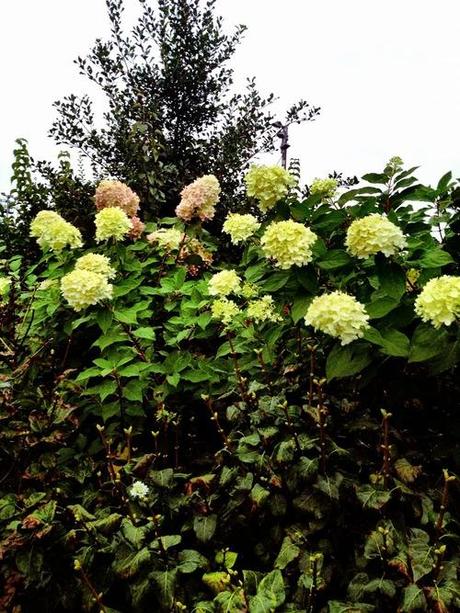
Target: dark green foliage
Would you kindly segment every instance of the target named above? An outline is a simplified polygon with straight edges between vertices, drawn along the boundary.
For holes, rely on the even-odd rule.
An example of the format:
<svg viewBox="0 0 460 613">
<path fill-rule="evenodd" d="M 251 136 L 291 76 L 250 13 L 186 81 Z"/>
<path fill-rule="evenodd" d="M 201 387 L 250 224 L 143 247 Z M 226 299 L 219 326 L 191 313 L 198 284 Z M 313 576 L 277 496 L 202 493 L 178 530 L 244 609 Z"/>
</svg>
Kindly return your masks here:
<svg viewBox="0 0 460 613">
<path fill-rule="evenodd" d="M 414 299 L 429 277 L 458 273 L 459 253 L 452 245 L 458 232 L 457 183 L 448 178 L 435 189 L 422 186 L 400 166 L 366 176 L 380 187 L 366 185 L 326 203 L 315 197 L 281 203 L 270 215 L 277 220 L 292 215 L 306 222 L 319 236 L 312 264 L 279 272 L 264 258 L 256 241 L 239 250 L 238 274 L 274 297 L 282 322 L 256 324 L 245 317 L 227 333 L 210 315 L 206 272 L 198 258 L 187 259 L 155 249 L 144 240 L 99 246 L 117 270 L 112 301 L 75 314 L 60 297 L 58 281 L 75 264 L 75 253 L 44 254 L 26 271 L 14 257 L 5 265 L 13 283 L 0 310 L 1 337 L 0 406 L 0 610 L 127 611 L 264 613 L 271 611 L 298 613 L 456 611 L 460 606 L 458 528 L 460 503 L 458 437 L 460 433 L 458 367 L 460 361 L 458 322 L 438 329 L 420 321 L 413 311 Z M 345 346 L 305 326 L 302 319 L 313 296 L 338 286 L 359 297 L 372 312 L 371 327 L 363 338 Z M 344 236 L 351 219 L 384 209 L 409 237 L 407 250 L 390 258 L 345 259 Z M 219 240 L 198 226 L 191 226 L 186 232 L 212 250 Z M 133 497 L 134 482 L 141 481 L 148 489 L 145 499 Z M 422 272 L 417 280 L 406 285 L 406 271 L 414 267 Z M 440 229 L 442 241 L 432 237 Z"/>
<path fill-rule="evenodd" d="M 225 34 L 221 18 L 215 15 L 215 0 L 159 0 L 156 6 L 145 0 L 140 0 L 140 18 L 128 35 L 123 26 L 123 0 L 107 0 L 108 15 L 111 23 L 111 34 L 108 40 L 98 40 L 88 56 L 77 60 L 79 71 L 102 90 L 107 102 L 103 128 L 96 129 L 93 106 L 89 96 L 68 96 L 55 104 L 59 115 L 50 132 L 58 143 L 73 147 L 89 160 L 95 176 L 112 176 L 124 181 L 139 194 L 144 204 L 144 214 L 149 218 L 163 214 L 171 214 L 178 202 L 178 191 L 200 175 L 212 173 L 219 177 L 223 190 L 221 213 L 241 206 L 236 197 L 241 194 L 241 172 L 256 153 L 273 149 L 278 131 L 269 107 L 275 97 L 271 94 L 265 97 L 259 93 L 253 79 L 248 80 L 244 93 L 235 93 L 233 86 L 233 71 L 229 64 L 245 30 L 241 25 L 231 34 Z M 316 118 L 320 110 L 302 101 L 289 108 L 285 120 L 288 124 Z"/>
</svg>

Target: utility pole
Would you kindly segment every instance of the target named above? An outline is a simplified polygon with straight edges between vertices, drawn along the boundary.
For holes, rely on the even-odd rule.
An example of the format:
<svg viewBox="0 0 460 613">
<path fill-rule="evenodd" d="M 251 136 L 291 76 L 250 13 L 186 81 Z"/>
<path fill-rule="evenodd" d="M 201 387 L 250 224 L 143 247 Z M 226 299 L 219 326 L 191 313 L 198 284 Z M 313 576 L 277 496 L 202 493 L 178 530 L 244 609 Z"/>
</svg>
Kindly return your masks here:
<svg viewBox="0 0 460 613">
<path fill-rule="evenodd" d="M 276 136 L 281 139 L 280 149 L 281 153 L 282 165 L 284 169 L 287 169 L 287 149 L 290 147 L 289 142 L 289 136 L 288 132 L 289 128 L 289 124 L 284 125 L 280 122 L 275 122 L 277 123 L 272 124 L 279 129 Z"/>
</svg>

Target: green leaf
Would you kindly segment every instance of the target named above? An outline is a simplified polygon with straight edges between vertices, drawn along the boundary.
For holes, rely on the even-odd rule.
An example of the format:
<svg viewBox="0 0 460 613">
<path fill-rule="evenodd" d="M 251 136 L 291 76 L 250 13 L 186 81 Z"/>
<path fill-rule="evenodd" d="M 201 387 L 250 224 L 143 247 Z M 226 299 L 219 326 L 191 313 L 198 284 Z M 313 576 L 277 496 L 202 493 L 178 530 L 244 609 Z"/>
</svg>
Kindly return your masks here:
<svg viewBox="0 0 460 613">
<path fill-rule="evenodd" d="M 290 270 L 286 271 L 278 271 L 272 274 L 267 278 L 260 283 L 261 290 L 265 292 L 275 292 L 279 290 L 285 286 L 289 279 L 290 275 Z"/>
<path fill-rule="evenodd" d="M 351 190 L 349 190 L 341 195 L 338 201 L 339 205 L 345 204 L 351 200 L 355 199 L 357 196 L 373 194 L 380 194 L 382 193 L 381 189 L 369 186 Z"/>
<path fill-rule="evenodd" d="M 250 493 L 251 500 L 258 506 L 261 506 L 268 497 L 270 493 L 267 489 L 263 488 L 261 485 L 256 483 L 252 489 Z"/>
<path fill-rule="evenodd" d="M 100 384 L 91 388 L 90 388 L 85 391 L 85 395 L 92 394 L 98 394 L 101 401 L 104 401 L 107 397 L 115 392 L 117 388 L 116 383 L 113 379 L 107 379 Z"/>
<path fill-rule="evenodd" d="M 182 537 L 179 535 L 165 535 L 160 537 L 154 541 L 154 546 L 157 546 L 161 541 L 162 548 L 166 551 L 171 548 L 176 546 L 181 543 Z"/>
<path fill-rule="evenodd" d="M 285 596 L 283 576 L 280 570 L 273 570 L 272 572 L 265 576 L 259 584 L 256 595 L 249 599 L 249 610 L 253 613 L 272 613 L 278 607 L 284 603 Z"/>
<path fill-rule="evenodd" d="M 106 310 L 99 311 L 96 316 L 96 320 L 103 334 L 106 334 L 112 325 L 113 317 L 112 311 L 105 309 Z"/>
<path fill-rule="evenodd" d="M 407 336 L 397 330 L 390 329 L 381 332 L 382 341 L 381 348 L 382 352 L 388 355 L 398 357 L 408 357 L 410 342 Z"/>
<path fill-rule="evenodd" d="M 360 602 L 350 603 L 338 601 L 328 601 L 328 613 L 369 613 L 375 611 L 375 607 L 376 606 Z"/>
<path fill-rule="evenodd" d="M 231 578 L 227 571 L 215 571 L 213 572 L 206 573 L 202 575 L 202 580 L 208 588 L 216 594 L 225 590 L 226 590 L 229 585 Z"/>
<path fill-rule="evenodd" d="M 329 381 L 335 378 L 340 378 L 350 376 L 356 374 L 365 368 L 371 361 L 371 357 L 368 348 L 361 345 L 354 344 L 343 346 L 336 344 L 327 357 L 326 366 L 326 376 Z"/>
<path fill-rule="evenodd" d="M 118 327 L 113 327 L 106 333 L 102 335 L 94 342 L 94 346 L 98 347 L 102 350 L 115 343 L 124 341 L 128 340 L 128 336 Z"/>
<path fill-rule="evenodd" d="M 280 550 L 276 559 L 274 563 L 274 567 L 281 570 L 285 569 L 292 561 L 299 557 L 301 551 L 299 547 L 293 543 L 291 539 L 287 535 L 283 540 Z"/>
<path fill-rule="evenodd" d="M 234 567 L 236 563 L 238 557 L 238 553 L 228 550 L 221 550 L 216 553 L 215 559 L 216 563 L 222 566 L 228 570 Z"/>
<path fill-rule="evenodd" d="M 131 401 L 135 401 L 142 402 L 143 398 L 144 387 L 144 383 L 138 380 L 132 380 L 127 383 L 123 385 L 123 397 Z"/>
<path fill-rule="evenodd" d="M 412 584 L 404 588 L 403 595 L 403 600 L 401 608 L 401 613 L 410 613 L 416 611 L 427 611 L 427 605 L 423 590 L 416 585 Z"/>
<path fill-rule="evenodd" d="M 249 604 L 251 613 L 272 613 L 278 607 L 282 605 L 285 599 L 285 591 L 283 577 L 280 570 L 274 570 L 264 577 L 259 584 L 256 595 L 250 598 Z"/>
<path fill-rule="evenodd" d="M 449 184 L 452 179 L 452 172 L 450 171 L 448 172 L 442 176 L 437 185 L 436 189 L 438 193 L 442 193 L 445 192 Z"/>
<path fill-rule="evenodd" d="M 295 297 L 291 309 L 291 316 L 294 322 L 295 323 L 299 322 L 305 315 L 311 302 L 313 298 L 312 296 L 299 295 Z"/>
<path fill-rule="evenodd" d="M 351 258 L 346 251 L 338 249 L 333 249 L 328 251 L 324 257 L 317 261 L 317 265 L 324 270 L 335 270 L 347 266 L 351 262 Z"/>
<path fill-rule="evenodd" d="M 370 319 L 377 319 L 385 316 L 394 309 L 399 306 L 399 301 L 393 298 L 389 297 L 379 297 L 366 304 L 365 307 L 366 312 L 369 314 Z"/>
<path fill-rule="evenodd" d="M 301 269 L 295 269 L 295 277 L 298 283 L 311 294 L 316 294 L 318 287 L 318 283 L 316 270 L 312 266 L 308 266 Z"/>
<path fill-rule="evenodd" d="M 218 594 L 215 599 L 215 603 L 219 605 L 219 613 L 246 613 L 247 611 L 246 601 L 244 592 L 241 588 L 237 588 L 232 591 L 223 591 Z"/>
<path fill-rule="evenodd" d="M 149 475 L 151 479 L 154 484 L 161 488 L 169 488 L 173 482 L 174 472 L 170 467 L 165 469 L 156 471 L 151 471 Z"/>
<path fill-rule="evenodd" d="M 421 578 L 432 571 L 434 560 L 432 549 L 429 544 L 429 535 L 423 530 L 414 528 L 410 531 L 410 535 L 408 541 L 409 545 L 408 549 L 413 575 L 414 582 L 417 582 Z"/>
<path fill-rule="evenodd" d="M 124 518 L 121 525 L 121 531 L 125 539 L 129 541 L 129 543 L 138 549 L 141 548 L 145 540 L 148 530 L 144 526 L 139 527 L 134 525 L 130 519 Z"/>
<path fill-rule="evenodd" d="M 177 568 L 167 570 L 151 572 L 151 576 L 158 589 L 157 595 L 162 606 L 166 610 L 170 611 L 173 607 L 177 573 Z"/>
<path fill-rule="evenodd" d="M 408 359 L 409 363 L 425 361 L 439 354 L 444 350 L 448 335 L 446 331 L 442 329 L 436 329 L 428 323 L 421 323 L 416 329 L 412 338 L 411 341 Z"/>
<path fill-rule="evenodd" d="M 422 268 L 432 268 L 441 267 L 445 265 L 453 263 L 454 261 L 450 254 L 446 252 L 439 248 L 435 248 L 428 251 L 425 251 L 422 257 L 418 260 L 416 262 L 417 265 Z"/>
<path fill-rule="evenodd" d="M 116 320 L 126 324 L 137 324 L 137 310 L 134 306 L 130 308 L 127 308 L 122 310 L 118 310 L 114 312 L 114 316 Z"/>
<path fill-rule="evenodd" d="M 387 175 L 382 173 L 368 173 L 362 176 L 362 180 L 375 184 L 382 184 L 386 185 L 388 183 L 389 179 Z"/>
<path fill-rule="evenodd" d="M 155 332 L 153 328 L 151 327 L 141 327 L 133 331 L 133 335 L 137 338 L 138 338 L 149 340 L 154 340 L 155 338 Z"/>
<path fill-rule="evenodd" d="M 386 490 L 377 490 L 374 486 L 365 484 L 364 485 L 356 486 L 356 493 L 358 498 L 362 504 L 364 508 L 370 508 L 379 510 L 389 501 L 391 497 L 391 493 Z"/>
<path fill-rule="evenodd" d="M 208 542 L 213 536 L 215 532 L 217 524 L 217 516 L 214 514 L 204 516 L 195 516 L 193 523 L 193 528 L 197 537 L 200 542 Z"/>
<path fill-rule="evenodd" d="M 377 270 L 377 275 L 379 282 L 381 291 L 382 291 L 388 296 L 398 301 L 406 291 L 406 275 L 404 271 L 400 266 L 391 263 L 386 260 L 384 261 L 379 259 L 376 266 Z"/>
<path fill-rule="evenodd" d="M 197 551 L 193 550 L 183 550 L 179 552 L 178 557 L 179 564 L 178 564 L 177 568 L 181 573 L 186 574 L 193 573 L 199 568 L 206 568 L 209 564 L 207 558 Z"/>
<path fill-rule="evenodd" d="M 113 564 L 113 570 L 115 574 L 124 579 L 128 579 L 136 575 L 143 566 L 150 562 L 151 556 L 149 551 L 146 547 L 138 551 L 130 552 L 124 557 L 116 559 Z"/>
</svg>

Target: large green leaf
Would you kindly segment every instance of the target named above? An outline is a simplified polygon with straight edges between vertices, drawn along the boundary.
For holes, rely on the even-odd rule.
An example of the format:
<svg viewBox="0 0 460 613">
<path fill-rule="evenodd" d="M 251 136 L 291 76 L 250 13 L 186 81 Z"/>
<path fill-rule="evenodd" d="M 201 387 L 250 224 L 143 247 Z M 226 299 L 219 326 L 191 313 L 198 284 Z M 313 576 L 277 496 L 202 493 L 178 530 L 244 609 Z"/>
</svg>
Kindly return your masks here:
<svg viewBox="0 0 460 613">
<path fill-rule="evenodd" d="M 442 329 L 435 329 L 432 325 L 425 323 L 421 323 L 416 329 L 411 340 L 408 361 L 411 362 L 421 362 L 429 359 L 441 353 L 444 349 L 448 336 L 446 331 Z"/>
<path fill-rule="evenodd" d="M 335 378 L 340 378 L 350 376 L 356 374 L 365 368 L 371 361 L 371 356 L 368 348 L 360 344 L 353 343 L 344 347 L 337 343 L 327 357 L 326 366 L 326 376 L 329 381 Z"/>
<path fill-rule="evenodd" d="M 159 600 L 162 606 L 166 610 L 171 610 L 174 602 L 174 597 L 177 573 L 177 568 L 169 569 L 161 572 L 157 571 L 151 573 L 151 576 L 158 589 L 157 594 Z"/>
<path fill-rule="evenodd" d="M 214 514 L 204 516 L 195 516 L 193 523 L 193 528 L 195 532 L 197 539 L 201 542 L 208 542 L 213 536 L 215 532 L 217 524 L 217 516 Z"/>
<path fill-rule="evenodd" d="M 275 561 L 274 566 L 275 568 L 283 570 L 289 564 L 299 556 L 301 552 L 300 548 L 292 542 L 291 538 L 287 536 L 284 539 L 282 543 L 281 548 Z"/>
<path fill-rule="evenodd" d="M 250 598 L 249 604 L 251 613 L 272 613 L 285 601 L 285 591 L 283 577 L 280 570 L 274 570 L 264 577 L 259 584 L 256 595 Z"/>
</svg>

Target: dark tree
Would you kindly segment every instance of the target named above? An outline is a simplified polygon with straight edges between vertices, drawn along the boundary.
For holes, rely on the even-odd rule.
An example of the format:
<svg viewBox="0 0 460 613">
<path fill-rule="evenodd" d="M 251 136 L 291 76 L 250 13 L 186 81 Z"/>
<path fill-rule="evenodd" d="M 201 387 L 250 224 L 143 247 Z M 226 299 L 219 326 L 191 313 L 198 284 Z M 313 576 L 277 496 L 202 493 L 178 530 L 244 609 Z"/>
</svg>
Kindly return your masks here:
<svg viewBox="0 0 460 613">
<path fill-rule="evenodd" d="M 183 186 L 202 174 L 215 173 L 223 187 L 222 209 L 237 208 L 236 196 L 240 189 L 242 171 L 256 153 L 273 149 L 276 144 L 277 126 L 269 106 L 275 99 L 272 93 L 265 97 L 259 93 L 253 79 L 248 80 L 245 92 L 233 92 L 233 72 L 229 63 L 245 31 L 245 26 L 238 26 L 231 35 L 224 33 L 222 18 L 215 15 L 215 0 L 158 0 L 154 8 L 148 0 L 140 0 L 140 18 L 128 34 L 123 29 L 123 0 L 106 0 L 111 29 L 109 40 L 97 40 L 89 55 L 76 61 L 81 73 L 99 86 L 105 95 L 107 106 L 102 129 L 95 128 L 93 105 L 88 96 L 78 97 L 71 95 L 55 103 L 59 115 L 49 132 L 58 143 L 74 148 L 89 160 L 95 177 L 113 176 L 125 181 L 140 195 L 146 216 L 170 214 L 178 201 L 178 193 Z M 284 124 L 314 119 L 320 110 L 301 100 L 287 111 Z"/>
</svg>

